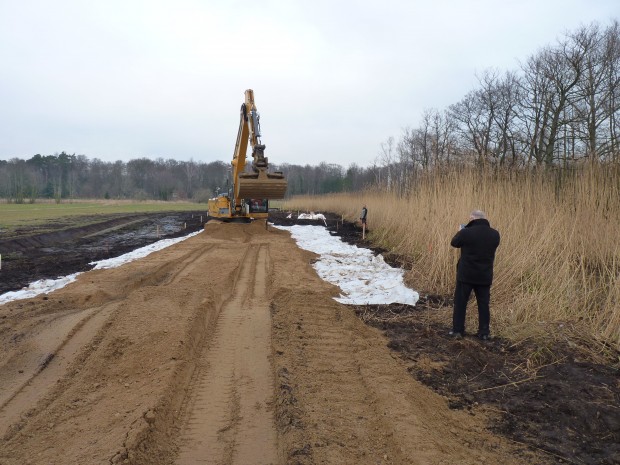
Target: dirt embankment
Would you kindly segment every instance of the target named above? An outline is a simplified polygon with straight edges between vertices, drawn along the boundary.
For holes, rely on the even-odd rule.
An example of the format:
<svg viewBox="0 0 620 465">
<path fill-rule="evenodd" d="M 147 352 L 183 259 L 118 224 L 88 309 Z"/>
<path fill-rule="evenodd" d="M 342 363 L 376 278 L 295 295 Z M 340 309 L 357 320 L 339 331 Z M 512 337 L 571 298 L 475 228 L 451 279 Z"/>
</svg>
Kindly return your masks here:
<svg viewBox="0 0 620 465">
<path fill-rule="evenodd" d="M 319 279 L 311 266 L 316 257 L 297 248 L 286 232 L 265 228 L 263 224 L 226 224 L 212 222 L 197 236 L 119 268 L 86 272 L 73 284 L 50 295 L 0 306 L 0 464 L 8 464 L 266 464 L 475 464 L 616 463 L 617 429 L 611 414 L 618 404 L 618 380 L 613 371 L 604 372 L 585 364 L 579 381 L 558 380 L 557 384 L 578 386 L 572 391 L 553 391 L 544 384 L 535 385 L 516 365 L 526 362 L 506 356 L 509 344 L 497 339 L 486 345 L 474 340 L 452 341 L 445 338 L 443 320 L 449 321 L 449 311 L 426 298 L 417 310 L 405 307 L 347 307 L 331 299 L 339 290 Z M 606 422 L 607 433 L 595 428 L 578 439 L 596 444 L 596 451 L 566 443 L 584 423 L 571 423 L 571 431 L 546 406 L 559 406 L 558 395 L 578 397 L 599 411 L 596 421 Z M 536 413 L 528 412 L 526 400 L 543 398 Z M 540 366 L 537 381 L 556 379 Z M 354 225 L 338 225 L 355 239 Z M 335 218 L 328 218 L 328 225 L 335 227 Z M 567 413 L 574 420 L 579 413 Z"/>
</svg>

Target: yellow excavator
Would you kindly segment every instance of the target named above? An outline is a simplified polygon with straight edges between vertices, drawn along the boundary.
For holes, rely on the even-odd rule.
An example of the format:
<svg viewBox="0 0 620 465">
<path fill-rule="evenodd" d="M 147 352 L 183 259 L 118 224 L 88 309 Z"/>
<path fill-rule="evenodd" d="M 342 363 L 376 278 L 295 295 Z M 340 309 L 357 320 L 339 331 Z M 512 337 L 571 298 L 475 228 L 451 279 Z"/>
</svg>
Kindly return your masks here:
<svg viewBox="0 0 620 465">
<path fill-rule="evenodd" d="M 245 101 L 241 106 L 239 128 L 232 163 L 232 187 L 227 191 L 208 201 L 209 216 L 221 219 L 225 221 L 237 220 L 248 221 L 252 219 L 267 219 L 269 210 L 269 199 L 284 199 L 287 187 L 287 182 L 282 172 L 268 172 L 268 159 L 264 155 L 265 146 L 261 142 L 259 115 L 254 100 L 254 91 L 248 88 L 245 92 Z M 250 169 L 246 169 L 246 156 L 248 141 L 251 145 L 253 160 Z"/>
</svg>

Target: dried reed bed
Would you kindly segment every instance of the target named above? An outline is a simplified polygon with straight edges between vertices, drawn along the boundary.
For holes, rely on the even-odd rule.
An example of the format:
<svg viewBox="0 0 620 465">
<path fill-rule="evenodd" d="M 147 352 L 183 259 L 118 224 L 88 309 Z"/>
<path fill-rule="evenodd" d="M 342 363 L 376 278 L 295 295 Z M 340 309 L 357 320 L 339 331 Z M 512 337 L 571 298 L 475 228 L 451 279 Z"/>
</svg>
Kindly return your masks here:
<svg viewBox="0 0 620 465">
<path fill-rule="evenodd" d="M 466 223 L 471 209 L 481 209 L 487 212 L 490 222 L 502 234 L 502 242 L 497 254 L 492 299 L 494 331 L 515 337 L 531 335 L 533 331 L 546 332 L 560 325 L 576 328 L 579 334 L 620 348 L 620 169 L 616 167 L 589 167 L 577 170 L 553 173 L 491 172 L 453 170 L 412 178 L 406 196 L 384 191 L 317 196 L 297 197 L 284 204 L 286 208 L 339 213 L 349 220 L 356 220 L 363 204 L 369 206 L 368 220 L 371 240 L 414 263 L 406 278 L 412 287 L 430 293 L 452 294 L 458 251 L 448 245 L 460 223 Z"/>
</svg>

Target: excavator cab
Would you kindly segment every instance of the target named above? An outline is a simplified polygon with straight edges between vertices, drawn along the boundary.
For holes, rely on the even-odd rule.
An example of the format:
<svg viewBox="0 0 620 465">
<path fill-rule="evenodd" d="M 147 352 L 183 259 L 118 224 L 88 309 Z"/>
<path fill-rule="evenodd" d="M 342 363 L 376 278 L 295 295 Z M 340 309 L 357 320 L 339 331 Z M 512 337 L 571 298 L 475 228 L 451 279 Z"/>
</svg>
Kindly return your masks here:
<svg viewBox="0 0 620 465">
<path fill-rule="evenodd" d="M 246 204 L 248 205 L 248 209 L 250 214 L 261 213 L 268 213 L 269 209 L 269 204 L 268 199 L 246 199 Z"/>
</svg>

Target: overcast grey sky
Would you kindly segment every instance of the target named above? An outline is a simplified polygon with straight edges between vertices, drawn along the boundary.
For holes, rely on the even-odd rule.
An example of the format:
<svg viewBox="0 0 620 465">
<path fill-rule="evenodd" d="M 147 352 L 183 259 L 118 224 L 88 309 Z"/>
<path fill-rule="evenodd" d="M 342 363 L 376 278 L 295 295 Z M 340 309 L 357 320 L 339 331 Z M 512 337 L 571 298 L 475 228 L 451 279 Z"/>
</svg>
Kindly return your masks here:
<svg viewBox="0 0 620 465">
<path fill-rule="evenodd" d="M 620 16 L 620 0 L 403 0 L 361 1 L 131 0 L 0 0 L 0 159 L 67 152 L 110 161 L 143 157 L 231 161 L 245 89 L 254 88 L 267 155 L 273 163 L 317 164 L 321 162 L 369 166 L 377 156 L 380 144 L 390 136 L 398 137 L 405 126 L 417 127 L 424 108 L 443 108 L 458 101 L 476 85 L 475 74 L 489 68 L 508 70 L 566 32 L 598 20 L 603 26 Z"/>
</svg>

